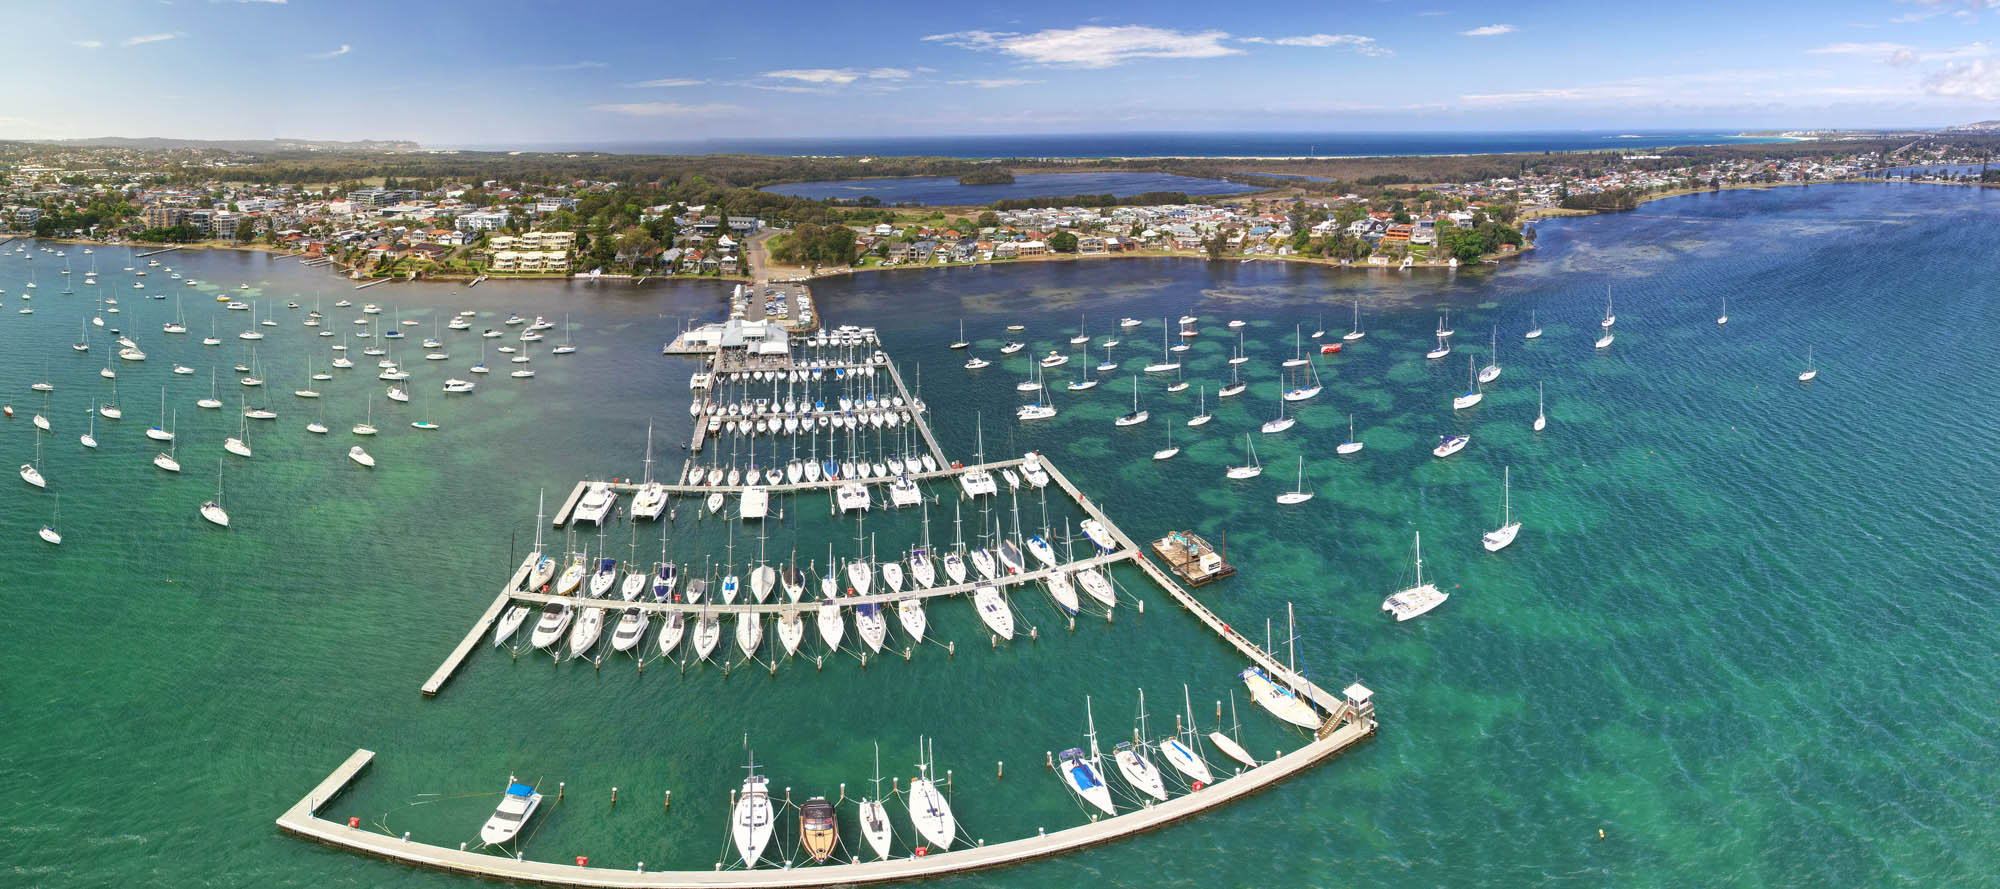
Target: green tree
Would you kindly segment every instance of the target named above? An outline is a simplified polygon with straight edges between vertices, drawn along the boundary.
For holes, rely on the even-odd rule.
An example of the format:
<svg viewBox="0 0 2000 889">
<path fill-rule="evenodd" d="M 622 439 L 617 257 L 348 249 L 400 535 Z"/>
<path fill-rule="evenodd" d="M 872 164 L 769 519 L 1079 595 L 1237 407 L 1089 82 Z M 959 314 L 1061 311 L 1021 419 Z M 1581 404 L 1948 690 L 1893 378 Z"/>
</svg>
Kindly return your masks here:
<svg viewBox="0 0 2000 889">
<path fill-rule="evenodd" d="M 1227 249 L 1227 232 L 1219 228 L 1204 243 L 1207 258 L 1211 260 L 1218 260 L 1223 257 Z"/>
<path fill-rule="evenodd" d="M 996 212 L 988 210 L 980 213 L 976 220 L 977 226 L 981 228 L 998 227 L 1000 224 L 1000 220 Z"/>
<path fill-rule="evenodd" d="M 256 233 L 256 222 L 254 218 L 247 217 L 239 220 L 234 233 L 234 240 L 239 243 L 246 243 L 255 239 Z"/>
<path fill-rule="evenodd" d="M 1075 253 L 1078 248 L 1078 240 L 1075 234 L 1065 231 L 1058 231 L 1049 238 L 1049 246 L 1051 250 L 1061 253 Z"/>
</svg>

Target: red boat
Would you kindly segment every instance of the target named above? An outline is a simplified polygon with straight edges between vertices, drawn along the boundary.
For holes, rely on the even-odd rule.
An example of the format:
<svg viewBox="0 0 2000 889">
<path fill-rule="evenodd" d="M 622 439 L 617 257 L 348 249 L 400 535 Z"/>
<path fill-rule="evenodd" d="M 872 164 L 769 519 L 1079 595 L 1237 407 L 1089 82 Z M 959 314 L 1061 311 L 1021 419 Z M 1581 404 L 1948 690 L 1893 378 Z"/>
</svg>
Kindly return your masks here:
<svg viewBox="0 0 2000 889">
<path fill-rule="evenodd" d="M 1197 330 L 1191 327 L 1181 330 L 1179 335 L 1183 337 L 1195 337 L 1199 335 Z"/>
<path fill-rule="evenodd" d="M 1337 353 L 1341 351 L 1343 347 L 1343 343 L 1329 343 L 1327 344 L 1322 344 L 1320 348 L 1320 354 L 1324 355 Z"/>
</svg>

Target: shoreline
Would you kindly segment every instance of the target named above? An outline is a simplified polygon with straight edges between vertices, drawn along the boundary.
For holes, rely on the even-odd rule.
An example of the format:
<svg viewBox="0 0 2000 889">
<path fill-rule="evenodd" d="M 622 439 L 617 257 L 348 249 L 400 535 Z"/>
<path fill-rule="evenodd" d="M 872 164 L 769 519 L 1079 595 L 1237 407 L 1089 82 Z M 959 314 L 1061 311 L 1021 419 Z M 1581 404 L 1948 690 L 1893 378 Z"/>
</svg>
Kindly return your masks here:
<svg viewBox="0 0 2000 889">
<path fill-rule="evenodd" d="M 1874 184 L 1929 185 L 1986 188 L 2000 187 L 2000 183 L 1884 179 L 1869 177 L 1848 177 L 1848 178 L 1805 181 L 1787 181 L 1763 183 L 1731 183 L 1712 188 L 1678 189 L 1643 195 L 1638 199 L 1638 205 L 1664 199 L 1735 190 L 1765 190 L 1784 187 L 1808 187 L 1814 185 Z M 1626 210 L 1575 209 L 1552 207 L 1522 210 L 1522 221 L 1587 216 L 1630 211 Z"/>
</svg>

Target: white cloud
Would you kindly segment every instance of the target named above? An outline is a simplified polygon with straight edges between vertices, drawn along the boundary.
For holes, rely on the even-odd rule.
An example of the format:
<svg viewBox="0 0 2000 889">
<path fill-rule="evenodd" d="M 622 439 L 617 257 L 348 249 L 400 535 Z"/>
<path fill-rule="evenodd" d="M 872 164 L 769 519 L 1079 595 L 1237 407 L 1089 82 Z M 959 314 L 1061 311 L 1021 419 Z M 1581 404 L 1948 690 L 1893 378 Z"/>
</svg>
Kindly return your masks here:
<svg viewBox="0 0 2000 889">
<path fill-rule="evenodd" d="M 325 52 L 313 54 L 312 58 L 321 59 L 328 59 L 348 54 L 351 50 L 351 46 L 347 44 L 341 44 L 337 49 Z"/>
<path fill-rule="evenodd" d="M 1103 69 L 1139 59 L 1198 59 L 1240 54 L 1242 50 L 1225 44 L 1231 35 L 1219 30 L 1188 32 L 1144 26 L 1092 26 L 1069 29 L 1049 29 L 1026 34 L 974 30 L 930 35 L 922 39 L 972 50 L 999 52 L 1031 63 Z"/>
<path fill-rule="evenodd" d="M 763 72 L 760 76 L 767 82 L 746 84 L 755 88 L 783 92 L 824 92 L 862 82 L 878 91 L 894 89 L 893 84 L 908 80 L 913 72 L 905 68 L 880 67 L 875 69 L 827 68 L 782 69 Z M 767 81 L 782 81 L 773 84 Z"/>
<path fill-rule="evenodd" d="M 137 35 L 129 37 L 120 42 L 120 47 L 129 47 L 174 39 L 181 35 L 177 33 L 158 33 L 146 35 Z"/>
<path fill-rule="evenodd" d="M 566 71 L 600 69 L 605 67 L 605 62 L 589 60 L 582 60 L 574 62 L 528 66 L 526 70 L 539 71 Z"/>
<path fill-rule="evenodd" d="M 997 78 L 993 79 L 975 79 L 946 81 L 948 85 L 971 86 L 984 89 L 993 89 L 1017 87 L 1041 83 L 1042 81 L 1036 80 L 1013 78 Z"/>
<path fill-rule="evenodd" d="M 1655 91 L 1644 87 L 1624 85 L 1603 85 L 1596 86 L 1554 89 L 1541 89 L 1507 92 L 1460 95 L 1462 101 L 1479 104 L 1516 104 L 1530 102 L 1566 102 L 1637 98 L 1651 96 Z"/>
<path fill-rule="evenodd" d="M 103 42 L 96 40 L 76 40 L 71 43 L 79 47 L 89 49 L 93 49 L 103 47 Z"/>
<path fill-rule="evenodd" d="M 1945 69 L 1926 78 L 1923 85 L 1929 95 L 1952 98 L 1968 98 L 1986 101 L 2000 101 L 2000 65 L 1983 59 L 1949 65 Z"/>
<path fill-rule="evenodd" d="M 680 78 L 662 78 L 660 79 L 631 83 L 625 86 L 637 88 L 670 88 L 694 86 L 707 83 L 706 79 Z"/>
<path fill-rule="evenodd" d="M 1349 49 L 1362 55 L 1375 56 L 1392 55 L 1393 51 L 1377 45 L 1374 38 L 1360 35 L 1315 33 L 1316 34 L 1275 38 L 1251 37 L 1241 38 L 1242 42 L 1283 46 L 1325 48 L 1333 47 Z"/>
<path fill-rule="evenodd" d="M 710 116 L 742 113 L 745 109 L 739 106 L 718 103 L 695 105 L 651 102 L 647 103 L 609 103 L 590 106 L 590 110 L 636 116 L 656 117 L 661 116 Z"/>
<path fill-rule="evenodd" d="M 1517 31 L 1516 26 L 1509 24 L 1495 24 L 1479 27 L 1460 32 L 1461 36 L 1479 37 L 1504 35 Z"/>
<path fill-rule="evenodd" d="M 1872 42 L 1868 43 L 1848 42 L 1836 43 L 1807 50 L 1807 54 L 1840 55 L 1874 57 L 1887 64 L 1898 66 L 1907 66 L 1924 63 L 1982 58 L 1992 54 L 1992 46 L 1984 42 L 1977 41 L 1963 46 L 1939 50 L 1928 50 L 1892 42 Z"/>
<path fill-rule="evenodd" d="M 1439 10 L 1432 10 L 1430 11 L 1421 11 L 1415 14 L 1421 17 L 1434 17 L 1443 16 L 1447 14 L 1446 12 Z"/>
</svg>

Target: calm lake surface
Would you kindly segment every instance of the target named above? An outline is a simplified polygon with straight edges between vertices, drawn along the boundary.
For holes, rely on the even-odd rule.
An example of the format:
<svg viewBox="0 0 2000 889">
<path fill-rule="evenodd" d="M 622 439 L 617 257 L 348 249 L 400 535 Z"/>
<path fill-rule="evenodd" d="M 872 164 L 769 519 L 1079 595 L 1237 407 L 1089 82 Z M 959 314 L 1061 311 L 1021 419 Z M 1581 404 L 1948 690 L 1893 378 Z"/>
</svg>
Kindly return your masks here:
<svg viewBox="0 0 2000 889">
<path fill-rule="evenodd" d="M 967 186 L 959 184 L 956 177 L 914 177 L 789 183 L 767 186 L 763 190 L 805 198 L 850 200 L 872 196 L 885 204 L 958 205 L 985 205 L 1003 199 L 1105 194 L 1131 196 L 1151 192 L 1180 192 L 1192 195 L 1234 194 L 1258 190 L 1254 187 L 1221 180 L 1156 173 L 1118 172 L 1018 174 L 1012 184 Z"/>
<path fill-rule="evenodd" d="M 2000 866 L 1993 640 L 2000 629 L 1989 393 L 2000 387 L 1999 254 L 2000 193 L 1900 183 L 1740 190 L 1653 202 L 1632 213 L 1545 222 L 1532 258 L 1450 275 L 1151 259 L 875 273 L 814 286 L 828 319 L 876 326 L 909 379 L 917 376 L 953 457 L 1043 450 L 1137 539 L 1189 526 L 1227 542 L 1241 573 L 1198 594 L 1240 628 L 1297 611 L 1302 665 L 1333 688 L 1358 678 L 1377 690 L 1383 730 L 1369 745 L 1253 799 L 1130 841 L 941 886 L 1977 886 Z M 388 285 L 367 289 L 257 253 L 171 253 L 134 291 L 125 248 L 62 247 L 77 275 L 95 258 L 102 284 L 65 297 L 54 253 L 27 261 L 7 246 L 0 267 L 1 451 L 13 464 L 35 460 L 34 412 L 53 419 L 39 457 L 48 493 L 11 480 L 0 498 L 0 558 L 13 569 L 10 641 L 0 648 L 0 776 L 12 795 L 0 825 L 6 885 L 473 886 L 472 881 L 378 862 L 282 837 L 271 821 L 358 746 L 378 750 L 377 763 L 325 813 L 440 845 L 473 839 L 509 774 L 569 789 L 536 816 L 529 857 L 706 870 L 727 854 L 726 807 L 749 744 L 774 787 L 804 796 L 869 793 L 878 743 L 884 776 L 913 776 L 919 735 L 932 737 L 965 835 L 994 842 L 1084 820 L 1040 760 L 1083 739 L 1087 695 L 1104 745 L 1129 736 L 1143 687 L 1153 735 L 1170 731 L 1186 685 L 1203 732 L 1242 662 L 1126 570 L 1117 579 L 1148 605 L 1065 625 L 1043 594 L 1016 595 L 1015 611 L 1042 636 L 990 649 L 965 603 L 933 603 L 933 634 L 958 644 L 860 663 L 850 655 L 732 671 L 607 657 L 602 668 L 482 648 L 436 700 L 417 692 L 534 540 L 537 491 L 557 503 L 583 474 L 640 475 L 650 418 L 659 472 L 679 469 L 691 363 L 657 354 L 685 318 L 719 316 L 725 296 L 716 285 Z M 298 321 L 317 300 L 362 364 L 350 319 L 365 300 L 409 320 L 413 403 L 390 404 L 365 364 L 326 384 L 319 404 L 291 396 L 332 353 Z M 921 538 L 917 513 L 835 523 L 822 496 L 803 496 L 765 529 L 771 559 L 848 557 L 869 534 L 884 555 Z M 576 355 L 534 350 L 535 380 L 489 375 L 470 397 L 443 399 L 437 384 L 478 359 L 478 331 L 514 312 L 567 320 Z M 1288 433 L 1264 436 L 1296 329 L 1347 332 L 1357 299 L 1366 338 L 1314 363 L 1327 385 Z M 1030 356 L 1069 347 L 1079 323 L 1127 366 L 1087 393 L 1062 389 L 1104 359 L 1101 347 L 1050 374 L 1059 417 L 1024 427 L 1012 417 Z M 756 526 L 694 517 L 691 502 L 666 529 L 669 555 L 684 565 L 756 558 Z M 1185 394 L 1140 377 L 1149 424 L 1113 427 L 1132 402 L 1132 373 L 1158 355 L 1162 317 L 1199 315 Z M 97 451 L 78 446 L 90 406 L 110 398 L 111 338 L 90 327 L 88 354 L 71 351 L 100 294 L 150 357 L 115 368 L 123 421 L 96 420 Z M 241 395 L 280 414 L 250 429 L 254 459 L 226 458 L 227 532 L 199 521 Z M 1417 622 L 1385 623 L 1378 602 L 1407 578 L 1413 532 L 1449 602 Z M 249 312 L 223 312 L 219 292 L 256 300 L 280 322 L 256 348 L 262 392 L 233 383 Z M 574 545 L 655 561 L 662 529 L 615 524 Z M 1503 373 L 1473 410 L 1449 408 L 1496 330 Z M 415 340 L 462 308 L 478 311 L 473 333 L 445 333 L 450 361 L 415 361 Z M 1301 741 L 1239 698 L 1245 743 L 1260 756 Z M 1509 466 L 1520 540 L 1501 554 L 1483 552 Z M 1236 342 L 1227 319 L 1244 318 L 1246 395 L 1217 403 Z M 162 386 L 183 473 L 152 467 Z M 344 459 L 373 393 L 376 470 Z M 1268 472 L 1256 481 L 1225 481 L 1248 431 Z M 972 374 L 948 346 L 960 321 L 991 368 Z M 928 518 L 935 543 L 953 539 L 953 498 L 945 490 Z M 1458 333 L 1449 359 L 1423 359 L 1444 310 Z M 177 303 L 140 298 L 161 289 L 181 294 L 187 338 L 159 334 Z M 963 513 L 965 536 L 1015 520 L 1004 496 L 995 514 Z M 1618 318 L 1613 348 L 1592 351 L 1609 286 Z M 1428 448 L 1449 431 L 1473 435 L 1466 452 L 1438 461 Z M 1302 456 L 1311 503 L 1279 508 Z M 36 539 L 60 492 L 61 549 Z M 213 366 L 228 410 L 198 410 Z M 1350 413 L 1366 451 L 1337 458 Z M 1044 505 L 1024 495 L 1020 522 L 1038 530 Z M 1205 390 L 1213 423 L 1184 427 Z M 1154 463 L 1170 424 L 1180 458 Z M 1543 384 L 1549 430 L 1530 431 Z M 1810 347 L 1819 380 L 1798 384 Z M 333 435 L 303 431 L 322 410 Z M 1007 337 L 1031 348 L 998 361 Z M 199 345 L 213 319 L 224 346 Z M 1048 525 L 1076 516 L 1050 501 Z"/>
</svg>

